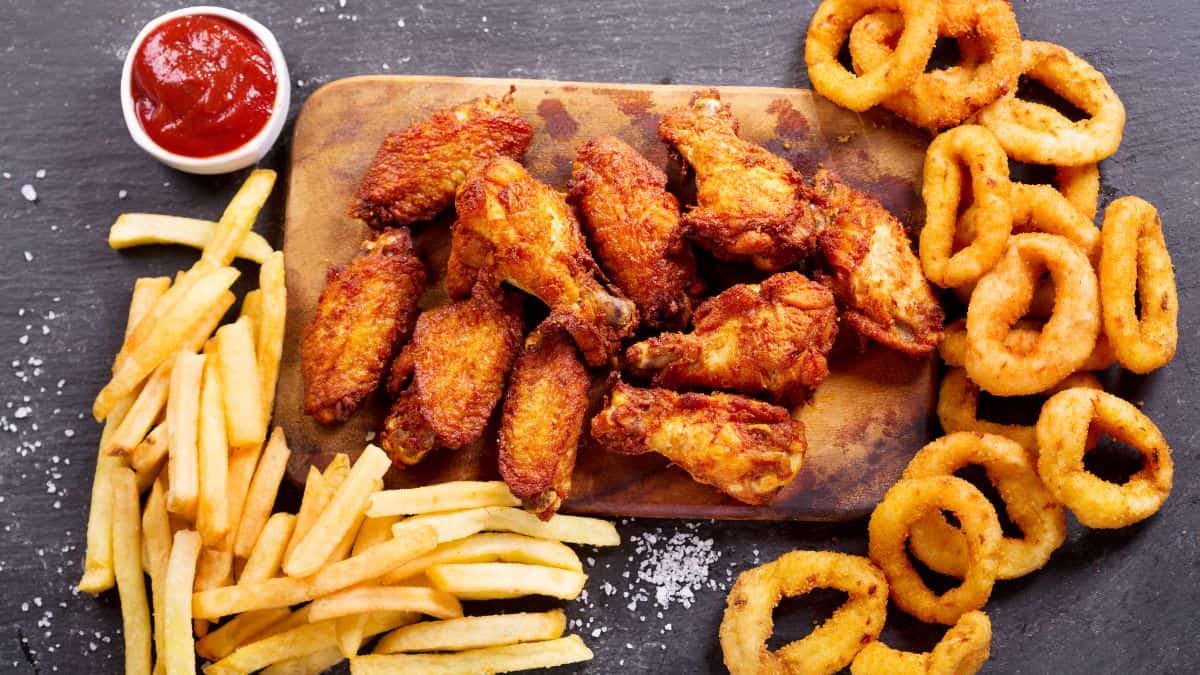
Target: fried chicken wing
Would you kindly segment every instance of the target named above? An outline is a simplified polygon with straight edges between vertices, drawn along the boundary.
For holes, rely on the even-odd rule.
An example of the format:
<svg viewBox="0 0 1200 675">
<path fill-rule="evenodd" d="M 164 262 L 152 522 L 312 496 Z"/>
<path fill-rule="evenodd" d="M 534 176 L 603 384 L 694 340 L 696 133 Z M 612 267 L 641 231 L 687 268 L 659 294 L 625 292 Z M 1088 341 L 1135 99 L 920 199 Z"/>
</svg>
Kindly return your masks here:
<svg viewBox="0 0 1200 675">
<path fill-rule="evenodd" d="M 803 179 L 786 160 L 738 136 L 738 124 L 716 89 L 696 93 L 689 105 L 671 111 L 662 119 L 658 130 L 661 140 L 673 145 L 695 172 L 698 205 L 683 216 L 686 234 L 719 258 L 731 260 L 750 259 L 760 270 L 775 271 L 795 262 L 812 248 L 815 229 L 812 215 L 799 198 L 804 189 Z"/>
<path fill-rule="evenodd" d="M 827 280 L 844 310 L 844 318 L 858 333 L 891 348 L 913 355 L 924 355 L 932 352 L 940 340 L 944 318 L 943 309 L 923 273 L 909 237 L 902 224 L 873 198 L 844 184 L 829 171 L 822 169 L 814 176 L 814 198 L 824 220 L 818 243 L 830 273 Z"/>
<path fill-rule="evenodd" d="M 385 419 L 379 437 L 379 444 L 392 460 L 410 466 L 416 464 L 439 445 L 437 435 L 421 413 L 415 389 L 411 387 L 399 393 Z"/>
<path fill-rule="evenodd" d="M 533 127 L 520 116 L 513 104 L 511 91 L 502 98 L 485 97 L 434 113 L 431 117 L 414 123 L 402 131 L 391 133 L 382 144 L 358 188 L 350 209 L 350 215 L 376 228 L 405 225 L 434 217 L 452 204 L 457 189 L 475 162 L 494 157 L 521 158 L 530 145 L 533 134 Z"/>
<path fill-rule="evenodd" d="M 493 410 L 502 397 L 505 382 L 521 344 L 523 333 L 523 319 L 519 295 L 505 292 L 494 284 L 481 279 L 470 299 L 423 312 L 418 318 L 408 354 L 401 358 L 411 358 L 416 396 L 421 414 L 441 442 L 447 447 L 458 448 L 475 440 L 481 435 Z"/>
<path fill-rule="evenodd" d="M 408 229 L 400 228 L 382 233 L 376 238 L 364 242 L 360 250 L 348 264 L 330 269 L 314 315 L 303 336 L 301 346 L 301 367 L 305 390 L 304 411 L 326 425 L 345 422 L 378 386 L 390 358 L 409 333 L 416 304 L 424 287 L 427 272 L 414 253 Z"/>
<path fill-rule="evenodd" d="M 767 503 L 798 474 L 807 448 L 803 422 L 792 419 L 786 409 L 738 395 L 679 393 L 663 389 L 641 389 L 617 382 L 604 409 L 592 419 L 591 435 L 610 451 L 626 454 L 659 453 L 689 473 L 696 481 L 710 485 L 744 503 L 759 505 Z"/>
<path fill-rule="evenodd" d="M 604 272 L 637 307 L 641 322 L 653 328 L 677 328 L 687 324 L 694 297 L 702 290 L 693 255 L 682 235 L 678 200 L 666 190 L 666 175 L 631 147 L 615 137 L 604 136 L 593 139 L 580 148 L 574 163 L 570 199 L 580 210 L 583 226 Z"/>
<path fill-rule="evenodd" d="M 752 394 L 764 392 L 781 404 L 794 405 L 803 402 L 828 374 L 826 357 L 837 335 L 837 308 L 831 291 L 794 271 L 776 274 L 757 285 L 737 285 L 702 303 L 695 313 L 693 333 L 665 333 L 629 347 L 625 354 L 629 369 L 640 375 L 652 375 L 655 386 L 729 389 Z"/>
<path fill-rule="evenodd" d="M 477 165 L 460 189 L 456 202 L 459 221 L 454 225 L 447 279 L 448 291 L 459 298 L 481 269 L 487 270 L 497 282 L 504 281 L 542 300 L 550 309 L 547 327 L 562 327 L 573 337 L 590 365 L 606 363 L 619 347 L 620 340 L 631 333 L 636 323 L 636 309 L 630 301 L 607 289 L 596 277 L 597 268 L 566 200 L 556 190 L 532 178 L 520 164 L 500 157 Z"/>
<path fill-rule="evenodd" d="M 589 376 L 569 335 L 559 330 L 538 331 L 531 335 L 513 369 L 504 403 L 498 442 L 500 474 L 513 493 L 522 500 L 527 508 L 546 520 L 552 516 L 569 493 L 579 437 L 583 427 L 588 405 Z"/>
</svg>

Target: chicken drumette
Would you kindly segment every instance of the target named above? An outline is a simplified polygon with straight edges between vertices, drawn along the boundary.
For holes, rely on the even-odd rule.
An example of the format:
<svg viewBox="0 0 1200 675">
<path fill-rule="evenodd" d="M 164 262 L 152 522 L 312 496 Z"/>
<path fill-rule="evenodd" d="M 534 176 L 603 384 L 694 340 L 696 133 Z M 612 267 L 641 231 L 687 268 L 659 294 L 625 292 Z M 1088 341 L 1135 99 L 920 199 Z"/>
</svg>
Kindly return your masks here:
<svg viewBox="0 0 1200 675">
<path fill-rule="evenodd" d="M 826 357 L 837 335 L 837 312 L 833 294 L 823 286 L 793 271 L 774 275 L 757 285 L 736 285 L 700 305 L 695 314 L 693 333 L 666 333 L 634 345 L 626 351 L 626 363 L 638 375 L 652 375 L 655 386 L 730 389 L 753 394 L 765 392 L 778 403 L 793 405 L 803 402 L 828 374 Z"/>
<path fill-rule="evenodd" d="M 533 178 L 519 163 L 501 157 L 477 165 L 460 189 L 456 202 L 458 220 L 454 227 L 447 276 L 447 288 L 452 297 L 462 297 L 472 285 L 481 270 L 542 300 L 551 310 L 546 326 L 565 329 L 575 340 L 589 365 L 605 364 L 615 353 L 621 339 L 629 335 L 637 322 L 634 303 L 608 290 L 596 277 L 597 268 L 568 204 L 560 193 Z"/>
</svg>

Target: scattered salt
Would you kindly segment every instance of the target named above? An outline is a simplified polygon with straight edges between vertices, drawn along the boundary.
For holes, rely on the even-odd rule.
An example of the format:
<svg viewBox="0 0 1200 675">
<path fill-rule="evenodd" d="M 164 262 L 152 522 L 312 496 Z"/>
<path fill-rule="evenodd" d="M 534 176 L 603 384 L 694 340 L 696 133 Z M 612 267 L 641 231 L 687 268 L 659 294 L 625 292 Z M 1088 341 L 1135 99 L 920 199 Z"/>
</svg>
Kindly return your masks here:
<svg viewBox="0 0 1200 675">
<path fill-rule="evenodd" d="M 22 195 L 28 202 L 35 202 L 38 197 L 36 190 L 31 184 L 25 184 L 19 189 Z"/>
<path fill-rule="evenodd" d="M 44 169 L 40 169 L 36 171 L 35 176 L 36 178 L 41 179 L 45 178 L 46 174 L 46 170 Z"/>
<path fill-rule="evenodd" d="M 23 255 L 27 262 L 31 262 L 33 258 L 33 254 L 29 251 L 25 251 L 24 250 Z"/>
<path fill-rule="evenodd" d="M 126 198 L 128 194 L 127 190 L 122 189 L 118 191 L 118 199 L 122 199 L 122 200 Z"/>
</svg>

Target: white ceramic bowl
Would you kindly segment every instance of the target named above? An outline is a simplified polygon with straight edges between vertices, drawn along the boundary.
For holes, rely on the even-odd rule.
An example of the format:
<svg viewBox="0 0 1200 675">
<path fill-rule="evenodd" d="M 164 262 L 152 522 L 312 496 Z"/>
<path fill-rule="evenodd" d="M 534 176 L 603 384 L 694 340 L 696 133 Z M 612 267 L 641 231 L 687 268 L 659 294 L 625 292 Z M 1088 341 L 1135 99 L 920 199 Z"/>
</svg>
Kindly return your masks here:
<svg viewBox="0 0 1200 675">
<path fill-rule="evenodd" d="M 162 15 L 146 24 L 134 40 L 124 61 L 120 93 L 124 120 L 130 135 L 137 145 L 163 163 L 180 171 L 196 174 L 216 174 L 232 172 L 255 164 L 270 150 L 281 132 L 287 117 L 290 101 L 290 79 L 285 59 L 273 34 L 263 25 L 242 13 L 219 7 L 207 6 L 196 6 L 173 11 Z M 272 61 L 277 84 L 275 99 L 268 121 L 256 135 L 240 147 L 224 153 L 207 157 L 192 157 L 172 152 L 161 147 L 146 133 L 135 111 L 131 85 L 133 63 L 141 44 L 152 31 L 162 24 L 177 17 L 198 14 L 215 15 L 242 25 L 256 36 L 266 50 Z"/>
</svg>

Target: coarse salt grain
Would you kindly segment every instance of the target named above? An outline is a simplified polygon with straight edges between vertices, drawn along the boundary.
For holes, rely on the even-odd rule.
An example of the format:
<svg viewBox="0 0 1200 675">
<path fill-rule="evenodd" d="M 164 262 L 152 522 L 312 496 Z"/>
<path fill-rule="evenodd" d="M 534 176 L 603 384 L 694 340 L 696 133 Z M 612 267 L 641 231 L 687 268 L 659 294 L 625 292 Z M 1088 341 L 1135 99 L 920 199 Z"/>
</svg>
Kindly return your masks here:
<svg viewBox="0 0 1200 675">
<path fill-rule="evenodd" d="M 38 197 L 36 189 L 30 184 L 25 184 L 19 189 L 22 195 L 28 202 L 35 202 Z"/>
</svg>

